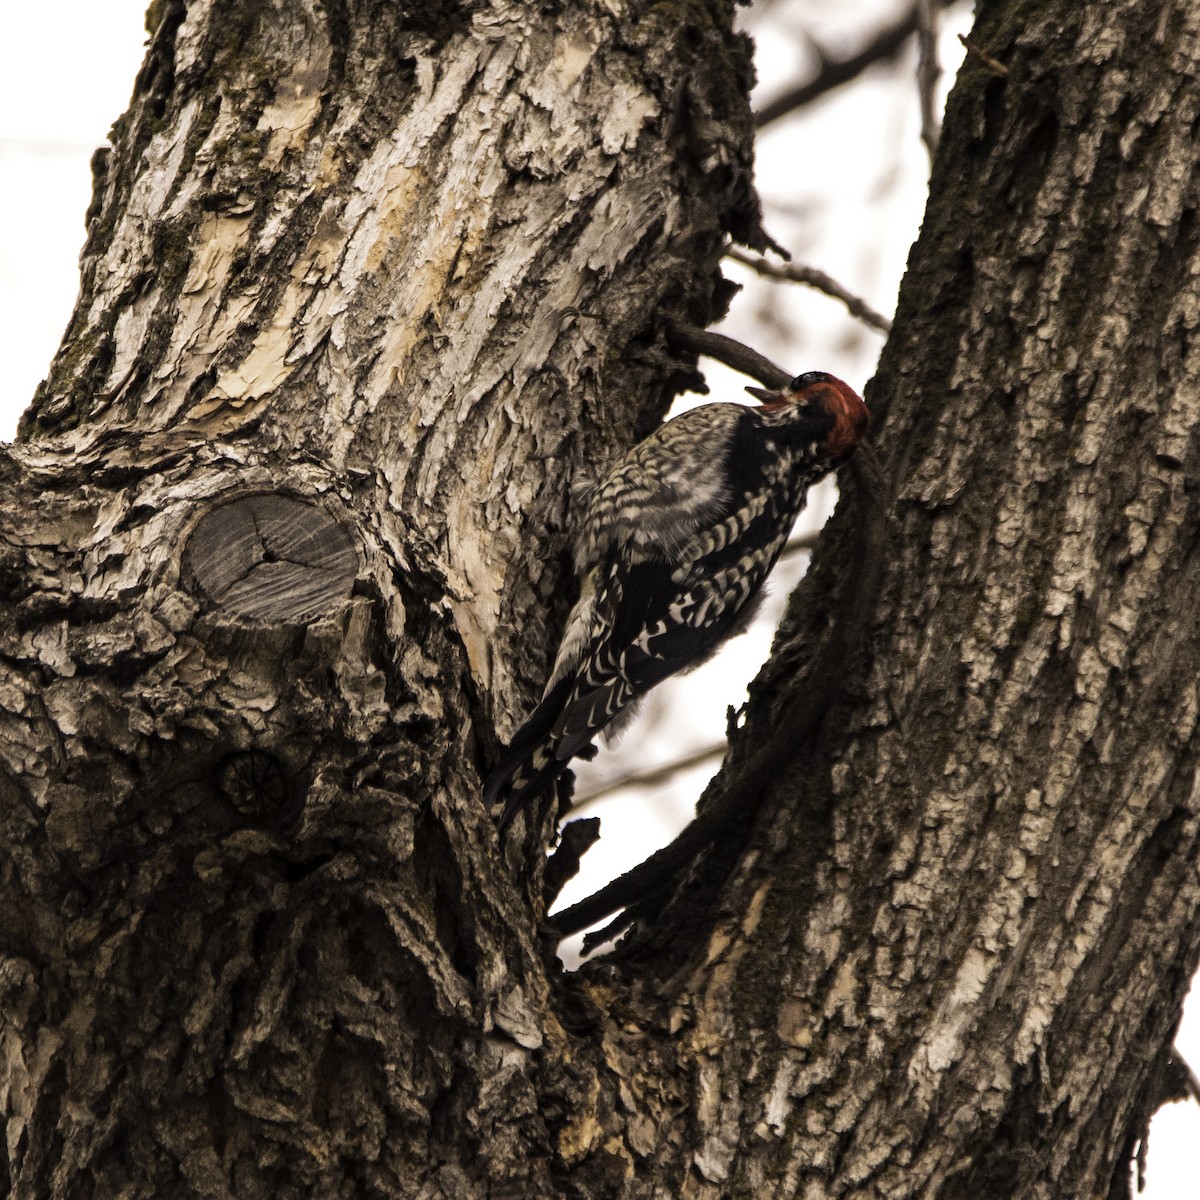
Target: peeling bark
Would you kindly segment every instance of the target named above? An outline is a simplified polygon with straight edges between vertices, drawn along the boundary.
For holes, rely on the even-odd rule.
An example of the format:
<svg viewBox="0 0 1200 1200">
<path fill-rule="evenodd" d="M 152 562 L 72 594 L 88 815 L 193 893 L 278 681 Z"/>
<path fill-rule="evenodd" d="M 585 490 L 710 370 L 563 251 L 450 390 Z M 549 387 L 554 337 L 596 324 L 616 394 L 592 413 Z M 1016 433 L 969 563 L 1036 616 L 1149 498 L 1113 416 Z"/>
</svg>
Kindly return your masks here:
<svg viewBox="0 0 1200 1200">
<path fill-rule="evenodd" d="M 568 597 L 563 552 L 571 484 L 637 438 L 695 373 L 662 334 L 669 318 L 706 325 L 729 298 L 716 266 L 726 237 L 761 242 L 749 177 L 748 50 L 722 0 L 664 4 L 273 4 L 163 0 L 133 101 L 97 171 L 78 311 L 16 443 L 0 459 L 0 903 L 1 1191 L 16 1198 L 51 1196 L 723 1197 L 1118 1196 L 1200 948 L 1197 760 L 1196 441 L 1196 54 L 1200 17 L 1185 5 L 1002 3 L 987 6 L 972 39 L 1008 76 L 968 59 L 947 115 L 928 215 L 871 399 L 890 491 L 843 504 L 732 745 L 730 773 L 765 735 L 845 601 L 844 550 L 863 521 L 887 522 L 882 582 L 826 722 L 735 843 L 713 852 L 612 959 L 563 977 L 539 940 L 541 848 L 496 843 L 478 778 L 539 689 Z"/>
</svg>

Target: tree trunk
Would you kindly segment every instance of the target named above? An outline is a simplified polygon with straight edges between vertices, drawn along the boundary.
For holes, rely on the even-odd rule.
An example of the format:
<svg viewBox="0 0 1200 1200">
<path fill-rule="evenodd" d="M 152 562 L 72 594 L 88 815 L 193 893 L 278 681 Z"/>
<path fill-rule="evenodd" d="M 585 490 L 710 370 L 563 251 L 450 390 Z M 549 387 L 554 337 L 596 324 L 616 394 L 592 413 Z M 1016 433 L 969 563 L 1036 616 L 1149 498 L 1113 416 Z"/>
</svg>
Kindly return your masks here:
<svg viewBox="0 0 1200 1200">
<path fill-rule="evenodd" d="M 928 216 L 872 390 L 883 487 L 850 490 L 757 689 L 717 795 L 776 732 L 818 643 L 838 633 L 855 644 L 821 725 L 751 817 L 636 926 L 617 957 L 562 976 L 540 935 L 543 858 L 535 833 L 498 847 L 479 779 L 540 688 L 568 600 L 569 488 L 650 428 L 694 368 L 663 336 L 668 317 L 706 325 L 729 299 L 717 266 L 725 238 L 761 243 L 749 177 L 748 51 L 728 3 L 344 5 L 163 0 L 133 103 L 97 173 L 79 306 L 49 378 L 0 463 L 0 721 L 0 1103 L 7 1122 L 0 1191 L 13 1197 L 290 1196 L 468 1197 L 1119 1196 L 1200 947 L 1196 725 L 1200 628 L 1191 576 L 1200 465 L 1195 286 L 1199 14 L 1185 4 L 1000 2 L 985 7 L 948 112 Z M 853 546 L 882 547 L 864 569 L 850 569 Z"/>
</svg>

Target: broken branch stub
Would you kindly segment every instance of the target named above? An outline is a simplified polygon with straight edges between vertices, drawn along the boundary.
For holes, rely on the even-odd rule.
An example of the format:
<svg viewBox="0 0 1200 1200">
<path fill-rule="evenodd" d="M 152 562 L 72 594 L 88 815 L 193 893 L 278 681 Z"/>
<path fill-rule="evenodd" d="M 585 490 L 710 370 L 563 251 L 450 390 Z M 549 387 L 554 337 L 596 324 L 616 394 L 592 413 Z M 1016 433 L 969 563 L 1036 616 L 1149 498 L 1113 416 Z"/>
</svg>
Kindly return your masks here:
<svg viewBox="0 0 1200 1200">
<path fill-rule="evenodd" d="M 241 497 L 216 507 L 197 522 L 184 554 L 184 580 L 227 615 L 257 622 L 307 624 L 349 599 L 359 566 L 352 538 L 345 528 L 320 506 L 290 497 L 269 493 Z"/>
</svg>

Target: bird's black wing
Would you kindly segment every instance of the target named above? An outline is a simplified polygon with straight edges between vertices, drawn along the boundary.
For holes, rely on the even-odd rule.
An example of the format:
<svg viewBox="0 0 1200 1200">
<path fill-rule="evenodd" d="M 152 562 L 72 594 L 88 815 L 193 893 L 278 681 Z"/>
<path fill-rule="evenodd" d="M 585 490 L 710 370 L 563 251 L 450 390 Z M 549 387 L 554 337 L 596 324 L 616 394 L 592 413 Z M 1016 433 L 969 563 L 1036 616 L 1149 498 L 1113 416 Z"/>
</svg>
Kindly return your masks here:
<svg viewBox="0 0 1200 1200">
<path fill-rule="evenodd" d="M 488 784 L 485 795 L 491 804 L 508 790 L 502 825 L 533 795 L 562 773 L 566 765 L 645 693 L 668 676 L 704 663 L 725 639 L 745 628 L 756 608 L 763 583 L 781 551 L 810 485 L 829 469 L 818 450 L 829 423 L 827 414 L 786 426 L 765 437 L 753 415 L 741 410 L 726 423 L 724 448 L 715 460 L 721 485 L 705 486 L 701 521 L 680 522 L 667 504 L 636 531 L 636 503 L 626 515 L 602 489 L 592 503 L 605 527 L 635 531 L 607 546 L 597 567 L 597 592 L 587 628 L 574 641 L 584 653 L 568 666 L 521 729 Z M 637 474 L 642 465 L 635 455 L 622 469 L 627 476 L 617 496 L 650 486 Z M 696 417 L 694 429 L 681 421 L 683 437 L 699 438 L 707 427 Z"/>
<path fill-rule="evenodd" d="M 561 774 L 568 764 L 628 707 L 664 678 L 703 663 L 727 637 L 743 628 L 752 616 L 760 589 L 790 531 L 796 512 L 771 491 L 761 503 L 746 498 L 718 514 L 719 519 L 694 541 L 692 555 L 685 561 L 609 562 L 602 577 L 593 619 L 594 639 L 573 673 L 559 680 L 525 721 L 490 776 L 483 795 L 490 808 L 507 795 L 500 826 L 504 827 L 529 799 Z"/>
<path fill-rule="evenodd" d="M 683 564 L 652 561 L 631 565 L 619 562 L 609 565 L 598 602 L 596 626 L 602 633 L 578 667 L 573 688 L 552 731 L 558 757 L 571 758 L 631 703 L 668 676 L 704 663 L 725 639 L 743 628 L 753 613 L 765 579 L 782 550 L 799 506 L 781 503 L 774 492 L 761 504 L 747 503 L 708 531 L 705 551 Z M 744 523 L 735 521 L 736 511 L 751 511 Z"/>
</svg>

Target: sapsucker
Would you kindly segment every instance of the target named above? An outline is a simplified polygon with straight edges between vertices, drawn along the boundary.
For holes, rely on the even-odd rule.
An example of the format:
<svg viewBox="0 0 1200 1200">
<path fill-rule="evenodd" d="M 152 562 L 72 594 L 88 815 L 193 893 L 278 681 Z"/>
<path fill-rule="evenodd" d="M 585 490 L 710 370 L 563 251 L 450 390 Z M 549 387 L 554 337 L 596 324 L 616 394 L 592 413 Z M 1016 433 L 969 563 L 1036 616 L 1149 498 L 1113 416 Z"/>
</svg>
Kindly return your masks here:
<svg viewBox="0 0 1200 1200">
<path fill-rule="evenodd" d="M 763 582 L 779 556 L 812 485 L 847 460 L 867 430 L 869 418 L 864 401 L 847 385 L 824 372 L 807 372 L 779 392 L 748 388 L 762 405 L 707 404 L 672 419 L 631 450 L 585 495 L 573 547 L 581 594 L 571 612 L 542 701 L 521 726 L 487 782 L 484 798 L 489 807 L 505 799 L 500 821 L 504 827 L 524 805 L 555 780 L 601 731 L 613 732 L 643 694 L 667 676 L 699 666 L 727 638 L 745 629 L 760 601 Z"/>
</svg>

